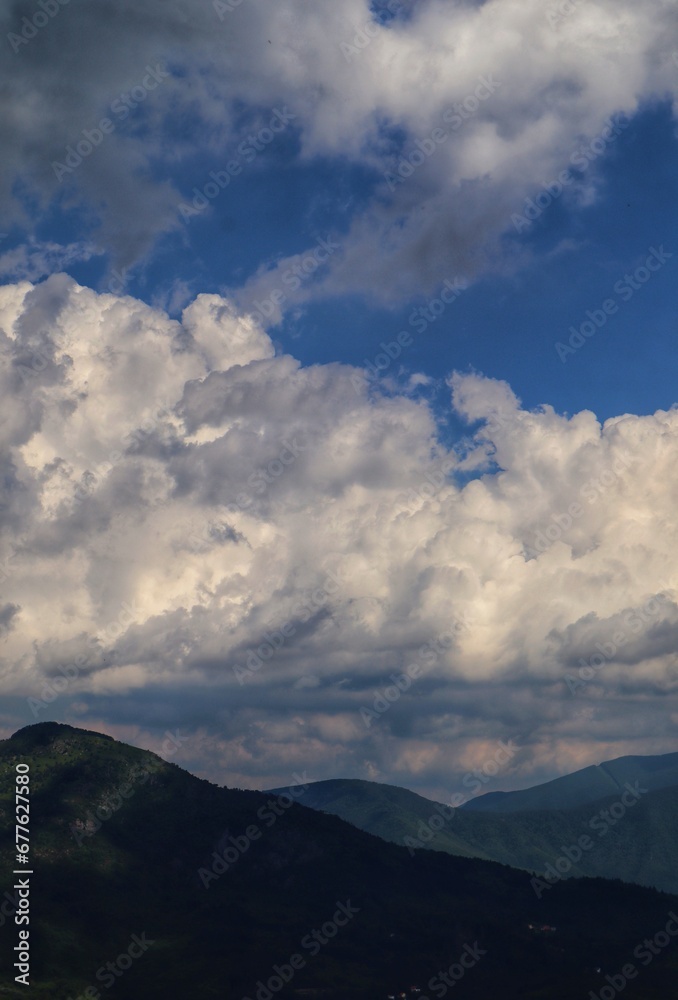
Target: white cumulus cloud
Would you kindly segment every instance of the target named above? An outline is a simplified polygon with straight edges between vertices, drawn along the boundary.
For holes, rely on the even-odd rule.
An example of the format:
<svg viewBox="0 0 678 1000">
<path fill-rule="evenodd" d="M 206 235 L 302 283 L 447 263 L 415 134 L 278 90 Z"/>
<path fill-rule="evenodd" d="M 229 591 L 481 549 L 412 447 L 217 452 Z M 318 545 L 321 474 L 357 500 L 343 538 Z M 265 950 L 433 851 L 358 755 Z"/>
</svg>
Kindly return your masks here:
<svg viewBox="0 0 678 1000">
<path fill-rule="evenodd" d="M 675 487 L 678 410 L 615 417 L 601 425 L 590 411 L 563 417 L 547 405 L 527 412 L 508 385 L 476 375 L 450 375 L 451 404 L 469 424 L 469 437 L 450 450 L 440 442 L 430 407 L 407 396 L 369 391 L 356 370 L 339 364 L 305 366 L 276 352 L 266 333 L 225 298 L 201 294 L 176 321 L 135 299 L 96 293 L 59 274 L 36 286 L 26 282 L 0 288 L 2 437 L 1 670 L 3 692 L 37 716 L 103 720 L 107 726 L 145 726 L 149 704 L 167 720 L 209 736 L 215 759 L 204 765 L 211 775 L 238 784 L 277 783 L 311 754 L 319 778 L 341 772 L 373 775 L 443 793 L 463 759 L 487 752 L 487 730 L 531 744 L 531 768 L 608 755 L 642 746 L 668 750 L 678 682 Z M 415 662 L 422 671 L 387 710 L 367 722 L 361 710 Z"/>
</svg>

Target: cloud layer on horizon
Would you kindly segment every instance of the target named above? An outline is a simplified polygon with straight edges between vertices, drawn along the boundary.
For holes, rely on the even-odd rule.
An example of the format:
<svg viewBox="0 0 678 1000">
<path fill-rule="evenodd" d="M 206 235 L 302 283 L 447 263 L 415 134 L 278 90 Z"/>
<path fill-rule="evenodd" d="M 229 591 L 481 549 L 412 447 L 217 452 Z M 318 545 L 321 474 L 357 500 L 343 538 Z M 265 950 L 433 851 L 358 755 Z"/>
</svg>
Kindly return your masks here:
<svg viewBox="0 0 678 1000">
<path fill-rule="evenodd" d="M 678 714 L 675 458 L 678 410 L 599 421 L 588 410 L 567 418 L 548 407 L 525 411 L 507 384 L 472 373 L 450 375 L 451 404 L 469 426 L 468 436 L 449 450 L 441 443 L 428 402 L 339 363 L 303 367 L 291 356 L 277 355 L 268 335 L 224 297 L 200 294 L 177 321 L 137 300 L 93 292 L 61 274 L 35 286 L 25 282 L 0 288 L 3 511 L 0 605 L 2 690 L 24 713 L 2 719 L 6 728 L 53 716 L 152 744 L 152 726 L 181 728 L 203 742 L 193 765 L 219 780 L 245 786 L 278 786 L 312 762 L 314 778 L 355 775 L 451 794 L 460 775 L 492 758 L 497 739 L 516 739 L 524 749 L 492 787 L 535 779 L 627 752 L 663 752 L 672 746 Z M 414 662 L 422 673 L 384 712 L 374 709 L 374 699 Z M 35 715 L 27 703 L 45 690 L 56 692 Z M 74 662 L 77 676 L 62 680 Z"/>
</svg>

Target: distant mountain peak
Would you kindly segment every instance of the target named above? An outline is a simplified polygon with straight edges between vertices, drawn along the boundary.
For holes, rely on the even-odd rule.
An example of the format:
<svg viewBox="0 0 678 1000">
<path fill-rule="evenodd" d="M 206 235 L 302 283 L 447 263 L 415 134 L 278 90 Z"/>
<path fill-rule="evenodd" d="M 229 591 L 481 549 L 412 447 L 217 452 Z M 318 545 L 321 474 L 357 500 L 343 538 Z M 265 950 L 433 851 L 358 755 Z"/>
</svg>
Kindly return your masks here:
<svg viewBox="0 0 678 1000">
<path fill-rule="evenodd" d="M 640 780 L 652 790 L 678 786 L 678 752 L 659 755 L 628 755 L 594 764 L 544 783 L 513 792 L 491 792 L 468 801 L 461 808 L 468 811 L 512 812 L 551 809 L 571 809 L 613 795 L 622 790 L 628 781 Z"/>
</svg>

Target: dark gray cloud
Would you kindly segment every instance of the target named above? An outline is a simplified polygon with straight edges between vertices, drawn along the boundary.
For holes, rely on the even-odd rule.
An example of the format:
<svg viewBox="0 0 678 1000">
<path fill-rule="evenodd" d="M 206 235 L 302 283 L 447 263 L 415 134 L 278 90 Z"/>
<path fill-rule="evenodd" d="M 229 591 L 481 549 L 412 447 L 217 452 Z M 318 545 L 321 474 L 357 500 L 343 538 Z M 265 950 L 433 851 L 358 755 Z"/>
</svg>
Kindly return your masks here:
<svg viewBox="0 0 678 1000">
<path fill-rule="evenodd" d="M 8 632 L 12 627 L 13 620 L 20 611 L 21 609 L 18 605 L 7 603 L 0 606 L 0 634 Z"/>
</svg>

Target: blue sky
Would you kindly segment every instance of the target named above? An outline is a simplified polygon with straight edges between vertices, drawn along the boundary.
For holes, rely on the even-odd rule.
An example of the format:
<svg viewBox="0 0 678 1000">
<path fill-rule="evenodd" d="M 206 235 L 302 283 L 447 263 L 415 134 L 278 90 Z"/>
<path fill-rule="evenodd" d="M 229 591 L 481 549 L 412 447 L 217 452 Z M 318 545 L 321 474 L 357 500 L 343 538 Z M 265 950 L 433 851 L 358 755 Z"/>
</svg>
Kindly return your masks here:
<svg viewBox="0 0 678 1000">
<path fill-rule="evenodd" d="M 521 737 L 524 747 L 493 787 L 514 787 L 624 752 L 662 752 L 675 746 L 674 647 L 657 648 L 657 631 L 673 636 L 678 605 L 663 603 L 643 620 L 646 649 L 634 635 L 608 658 L 607 686 L 587 683 L 583 702 L 572 702 L 563 671 L 575 647 L 587 663 L 617 621 L 672 588 L 676 376 L 677 142 L 674 103 L 678 56 L 677 16 L 664 2 L 544 4 L 434 2 L 303 7 L 301 0 L 250 0 L 228 7 L 183 2 L 104 5 L 74 1 L 43 16 L 23 1 L 1 15 L 7 45 L 0 262 L 6 399 L 14 398 L 6 441 L 5 589 L 0 604 L 8 682 L 5 731 L 36 718 L 35 695 L 90 638 L 135 609 L 115 643 L 101 637 L 56 702 L 37 714 L 93 726 L 150 746 L 162 726 L 184 726 L 193 741 L 192 767 L 220 781 L 277 786 L 312 752 L 321 777 L 375 777 L 442 796 L 474 762 L 490 759 L 497 739 Z M 359 715 L 409 657 L 456 615 L 469 619 L 433 671 L 372 730 Z M 325 597 L 247 688 L 233 671 L 272 621 L 289 621 L 299 593 L 313 593 L 327 564 L 342 572 L 342 591 Z M 547 526 L 557 535 L 534 561 L 526 554 Z M 70 580 L 72 598 L 51 594 L 44 575 Z M 154 553 L 141 551 L 162 520 L 164 536 Z M 630 737 L 625 726 L 642 701 L 642 721 Z M 580 515 L 566 512 L 589 493 L 596 498 Z M 251 501 L 252 483 L 263 468 L 265 489 Z M 308 446 L 284 452 L 296 433 Z M 203 540 L 186 554 L 181 537 Z"/>
<path fill-rule="evenodd" d="M 474 370 L 508 382 L 530 408 L 547 401 L 564 414 L 590 408 L 602 419 L 626 412 L 647 413 L 673 405 L 675 393 L 674 260 L 633 297 L 620 299 L 620 310 L 582 348 L 562 361 L 554 345 L 563 342 L 612 294 L 615 283 L 642 264 L 653 246 L 675 251 L 676 214 L 675 183 L 678 153 L 671 102 L 656 99 L 643 105 L 616 141 L 590 163 L 588 174 L 596 181 L 596 199 L 587 206 L 567 206 L 557 198 L 533 221 L 519 228 L 507 226 L 502 240 L 521 259 L 505 273 L 482 275 L 423 333 L 409 321 L 414 309 L 424 309 L 436 291 L 383 307 L 363 295 L 338 295 L 288 311 L 270 331 L 278 345 L 307 364 L 335 361 L 363 367 L 401 330 L 413 332 L 413 342 L 399 362 L 405 376 L 419 371 L 438 381 L 451 370 Z M 354 164 L 320 158 L 310 163 L 298 163 L 299 139 L 292 132 L 276 137 L 250 172 L 236 177 L 201 211 L 193 210 L 192 200 L 226 161 L 224 157 L 197 156 L 169 175 L 185 197 L 179 202 L 196 213 L 181 219 L 180 229 L 159 239 L 151 252 L 125 272 L 125 290 L 150 304 L 168 296 L 168 287 L 185 282 L 186 294 L 236 290 L 265 263 L 303 251 L 318 238 L 340 240 L 351 218 L 370 198 L 383 176 Z M 4 251 L 21 246 L 28 236 L 64 245 L 81 239 L 86 228 L 77 213 L 60 210 L 57 202 L 47 218 L 35 217 L 31 231 L 16 226 L 4 243 Z M 77 280 L 105 290 L 114 267 L 104 247 L 101 254 L 68 269 Z M 186 299 L 166 303 L 177 316 Z"/>
</svg>

